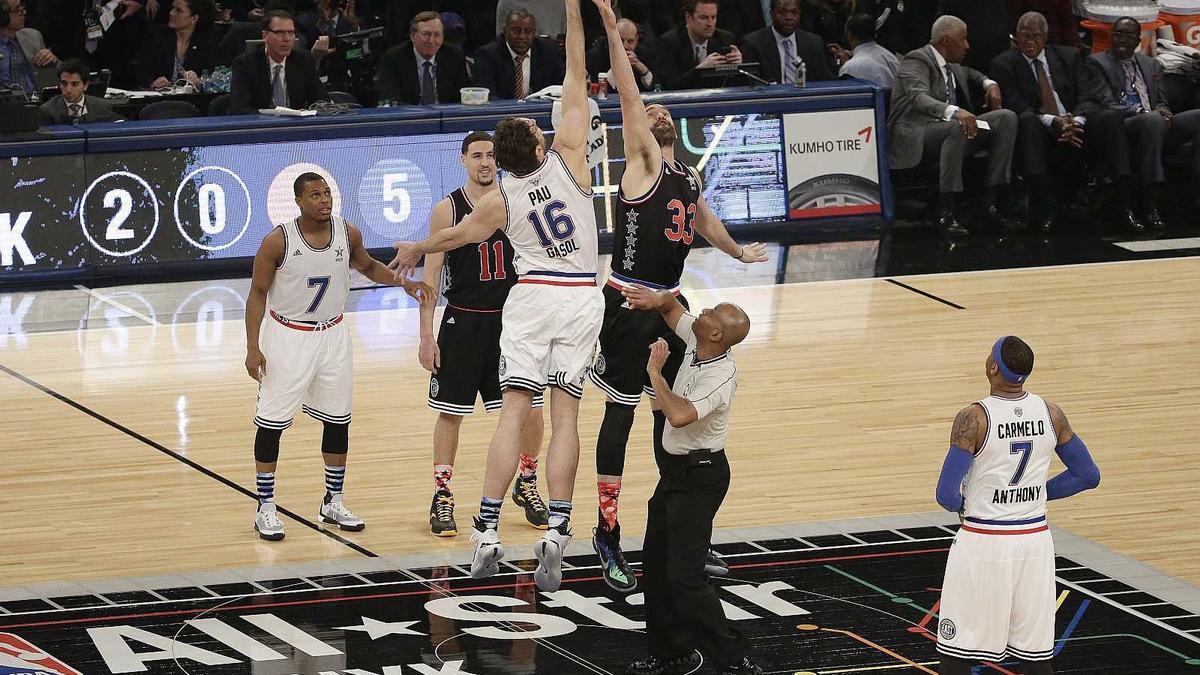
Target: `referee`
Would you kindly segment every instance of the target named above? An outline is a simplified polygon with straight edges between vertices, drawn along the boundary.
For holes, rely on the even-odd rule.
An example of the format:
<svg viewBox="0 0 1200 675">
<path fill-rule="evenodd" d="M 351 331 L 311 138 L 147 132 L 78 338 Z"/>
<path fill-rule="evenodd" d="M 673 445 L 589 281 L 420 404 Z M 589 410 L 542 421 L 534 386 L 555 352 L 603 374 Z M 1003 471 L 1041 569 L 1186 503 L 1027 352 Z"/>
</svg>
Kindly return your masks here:
<svg viewBox="0 0 1200 675">
<path fill-rule="evenodd" d="M 705 652 L 726 675 L 761 674 L 761 670 L 747 655 L 746 637 L 726 618 L 720 601 L 704 570 L 715 516 L 730 486 L 730 468 L 724 451 L 729 414 L 736 385 L 736 368 L 729 350 L 745 338 L 751 323 L 742 308 L 726 302 L 691 316 L 672 294 L 632 285 L 621 290 L 633 309 L 659 311 L 667 325 L 685 342 L 684 358 L 672 388 L 661 373 L 670 351 L 662 338 L 651 344 L 647 371 L 661 410 L 654 412 L 655 456 L 661 478 L 649 502 L 643 553 L 643 576 L 649 657 L 626 666 L 626 675 L 664 675 L 690 673 L 702 663 L 696 647 L 702 645 Z"/>
</svg>

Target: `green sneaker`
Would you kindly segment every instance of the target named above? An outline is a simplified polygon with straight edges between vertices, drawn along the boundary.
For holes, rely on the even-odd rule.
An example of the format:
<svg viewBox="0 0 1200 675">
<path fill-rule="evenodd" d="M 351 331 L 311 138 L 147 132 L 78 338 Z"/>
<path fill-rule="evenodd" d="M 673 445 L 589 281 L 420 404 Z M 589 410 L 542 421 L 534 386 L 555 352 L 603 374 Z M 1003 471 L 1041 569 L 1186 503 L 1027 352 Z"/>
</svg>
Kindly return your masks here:
<svg viewBox="0 0 1200 675">
<path fill-rule="evenodd" d="M 620 529 L 618 525 L 612 532 L 600 527 L 594 528 L 592 542 L 595 550 L 600 557 L 604 581 L 614 590 L 624 593 L 632 592 L 637 586 L 636 576 L 624 557 L 620 545 Z"/>
</svg>

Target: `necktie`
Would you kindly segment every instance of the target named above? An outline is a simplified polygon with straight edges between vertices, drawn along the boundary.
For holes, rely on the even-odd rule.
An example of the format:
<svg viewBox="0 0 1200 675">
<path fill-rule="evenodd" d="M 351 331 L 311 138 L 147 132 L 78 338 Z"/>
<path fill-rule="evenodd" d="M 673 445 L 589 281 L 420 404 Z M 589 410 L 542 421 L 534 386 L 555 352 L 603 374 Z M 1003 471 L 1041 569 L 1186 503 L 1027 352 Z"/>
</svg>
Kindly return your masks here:
<svg viewBox="0 0 1200 675">
<path fill-rule="evenodd" d="M 74 104 L 69 104 L 69 113 L 72 123 L 77 123 L 82 116 L 82 107 L 80 104 L 76 104 L 72 103 Z"/>
<path fill-rule="evenodd" d="M 706 44 L 695 44 L 694 48 L 696 60 L 697 63 L 701 62 L 706 56 Z"/>
<path fill-rule="evenodd" d="M 523 74 L 523 64 L 528 55 L 526 54 L 517 54 L 514 60 L 515 79 L 514 82 L 514 98 L 518 100 L 524 99 L 527 94 Z"/>
<path fill-rule="evenodd" d="M 1041 108 L 1043 113 L 1057 116 L 1061 114 L 1048 78 L 1045 68 L 1040 60 L 1034 60 L 1033 64 L 1036 74 L 1039 90 L 1041 102 Z"/>
<path fill-rule="evenodd" d="M 421 81 L 421 94 L 420 103 L 424 105 L 433 104 L 437 103 L 436 91 L 433 76 L 433 67 L 431 62 L 427 60 L 423 65 L 423 69 Z"/>
<path fill-rule="evenodd" d="M 949 105 L 957 105 L 957 97 L 955 81 L 953 73 L 949 64 L 945 65 L 945 75 L 947 91 L 947 101 Z"/>
<path fill-rule="evenodd" d="M 1144 82 L 1138 75 L 1135 60 L 1132 58 L 1124 62 L 1124 66 L 1127 82 L 1126 90 L 1136 92 L 1136 100 L 1133 102 L 1140 106 L 1142 112 L 1151 110 L 1148 92 Z"/>
<path fill-rule="evenodd" d="M 794 46 L 790 38 L 782 41 L 784 60 L 782 67 L 782 79 L 784 84 L 791 84 L 795 82 L 796 70 Z"/>
<path fill-rule="evenodd" d="M 274 106 L 287 106 L 287 97 L 282 76 L 283 65 L 275 65 L 272 81 L 272 101 Z"/>
</svg>

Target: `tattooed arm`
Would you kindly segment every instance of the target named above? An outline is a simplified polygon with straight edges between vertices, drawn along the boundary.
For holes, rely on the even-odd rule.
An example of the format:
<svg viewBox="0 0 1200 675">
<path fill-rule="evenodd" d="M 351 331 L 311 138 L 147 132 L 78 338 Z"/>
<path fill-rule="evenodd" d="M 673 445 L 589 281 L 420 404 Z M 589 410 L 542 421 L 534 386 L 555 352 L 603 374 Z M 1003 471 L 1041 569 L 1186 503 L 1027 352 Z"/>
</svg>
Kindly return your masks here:
<svg viewBox="0 0 1200 675">
<path fill-rule="evenodd" d="M 948 511 L 962 513 L 964 501 L 961 491 L 962 482 L 966 476 L 986 434 L 986 418 L 981 407 L 974 403 L 959 411 L 954 421 L 950 441 L 950 447 L 944 461 L 935 494 L 938 504 Z"/>
<path fill-rule="evenodd" d="M 1100 472 L 1087 447 L 1073 430 L 1063 410 L 1055 404 L 1045 401 L 1058 437 L 1056 451 L 1067 469 L 1047 481 L 1047 496 L 1049 500 L 1061 499 L 1098 486 L 1100 481 Z"/>
<path fill-rule="evenodd" d="M 951 445 L 969 451 L 972 455 L 977 454 L 986 435 L 986 418 L 980 405 L 973 403 L 959 411 L 953 423 L 950 440 Z"/>
</svg>

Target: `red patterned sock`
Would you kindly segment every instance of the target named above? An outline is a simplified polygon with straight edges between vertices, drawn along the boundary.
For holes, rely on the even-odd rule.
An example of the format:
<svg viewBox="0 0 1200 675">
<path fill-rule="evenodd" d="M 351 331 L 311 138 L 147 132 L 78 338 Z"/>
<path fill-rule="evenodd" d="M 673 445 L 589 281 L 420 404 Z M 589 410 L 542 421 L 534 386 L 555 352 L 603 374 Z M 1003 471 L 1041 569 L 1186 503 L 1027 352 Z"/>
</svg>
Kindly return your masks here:
<svg viewBox="0 0 1200 675">
<path fill-rule="evenodd" d="M 522 479 L 529 480 L 535 479 L 539 461 L 539 456 L 532 456 L 522 453 L 520 456 L 520 476 Z"/>
<path fill-rule="evenodd" d="M 621 488 L 621 484 L 618 480 L 617 482 L 598 482 L 599 509 L 607 530 L 611 531 L 617 526 L 618 518 L 618 504 Z"/>
<path fill-rule="evenodd" d="M 434 464 L 434 470 L 435 490 L 449 490 L 448 486 L 453 474 L 453 469 L 452 465 L 446 464 Z"/>
</svg>

